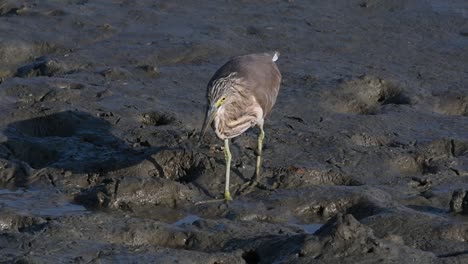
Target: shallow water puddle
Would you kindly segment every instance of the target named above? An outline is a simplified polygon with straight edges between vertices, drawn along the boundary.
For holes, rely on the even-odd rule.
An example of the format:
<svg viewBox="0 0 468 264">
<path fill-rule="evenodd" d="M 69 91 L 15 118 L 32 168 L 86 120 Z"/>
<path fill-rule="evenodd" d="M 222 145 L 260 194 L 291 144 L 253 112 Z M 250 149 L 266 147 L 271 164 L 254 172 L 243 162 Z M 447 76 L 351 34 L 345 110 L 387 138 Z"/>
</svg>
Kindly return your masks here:
<svg viewBox="0 0 468 264">
<path fill-rule="evenodd" d="M 315 223 L 310 224 L 306 224 L 288 223 L 288 225 L 296 227 L 302 229 L 305 233 L 309 234 L 313 234 L 314 233 L 323 226 L 323 224 Z M 182 227 L 186 225 L 191 225 L 196 221 L 202 219 L 202 218 L 196 215 L 190 214 L 180 219 L 172 224 L 174 226 L 178 227 Z"/>
<path fill-rule="evenodd" d="M 16 190 L 0 189 L 0 205 L 1 207 L 28 213 L 40 216 L 59 216 L 86 212 L 85 207 L 71 203 L 64 195 L 53 193 L 53 190 L 40 190 L 42 191 L 21 189 Z"/>
</svg>

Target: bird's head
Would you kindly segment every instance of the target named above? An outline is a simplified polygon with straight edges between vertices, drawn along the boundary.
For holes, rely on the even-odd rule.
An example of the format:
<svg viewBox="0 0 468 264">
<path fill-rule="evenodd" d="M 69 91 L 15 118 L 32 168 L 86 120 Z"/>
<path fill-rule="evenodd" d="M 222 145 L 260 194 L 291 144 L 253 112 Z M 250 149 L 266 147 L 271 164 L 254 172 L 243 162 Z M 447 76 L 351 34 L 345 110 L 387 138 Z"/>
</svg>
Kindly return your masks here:
<svg viewBox="0 0 468 264">
<path fill-rule="evenodd" d="M 224 93 L 217 96 L 216 96 L 214 100 L 209 100 L 209 103 L 204 122 L 202 129 L 202 134 L 201 132 L 200 140 L 203 138 L 209 126 L 210 126 L 214 119 L 216 115 L 221 108 L 229 97 L 229 93 Z"/>
<path fill-rule="evenodd" d="M 208 127 L 209 127 L 215 118 L 219 110 L 222 109 L 225 104 L 233 99 L 233 96 L 237 93 L 236 88 L 240 80 L 237 72 L 232 72 L 227 75 L 221 74 L 222 77 L 217 77 L 221 75 L 217 71 L 210 81 L 209 81 L 207 89 L 208 93 L 207 95 L 208 99 L 208 106 L 202 130 L 200 137 L 200 141 L 204 136 Z"/>
</svg>

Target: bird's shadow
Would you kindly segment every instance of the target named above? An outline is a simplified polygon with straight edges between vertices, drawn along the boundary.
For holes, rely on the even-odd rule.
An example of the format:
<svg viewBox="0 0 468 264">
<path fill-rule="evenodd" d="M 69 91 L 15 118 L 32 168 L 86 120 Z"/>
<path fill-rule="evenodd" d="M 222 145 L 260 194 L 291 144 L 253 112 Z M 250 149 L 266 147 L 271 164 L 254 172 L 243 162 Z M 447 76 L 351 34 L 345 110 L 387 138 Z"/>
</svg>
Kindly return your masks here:
<svg viewBox="0 0 468 264">
<path fill-rule="evenodd" d="M 149 139 L 156 139 L 151 144 L 144 142 L 144 147 L 135 148 L 125 141 L 111 134 L 112 124 L 103 118 L 95 116 L 83 111 L 64 111 L 15 122 L 8 124 L 3 131 L 6 141 L 0 142 L 0 158 L 14 164 L 23 164 L 22 173 L 14 173 L 14 177 L 5 177 L 0 174 L 0 186 L 17 188 L 22 187 L 28 187 L 37 180 L 37 174 L 45 170 L 48 174 L 50 169 L 58 169 L 63 172 L 70 172 L 74 175 L 87 175 L 93 179 L 94 184 L 101 182 L 109 175 L 113 175 L 118 171 L 146 161 L 152 164 L 155 176 L 172 180 L 185 184 L 192 184 L 207 196 L 214 195 L 207 188 L 207 179 L 219 173 L 225 169 L 212 169 L 215 163 L 219 163 L 218 168 L 224 167 L 224 159 L 220 157 L 213 159 L 214 163 L 209 161 L 213 154 L 204 148 L 205 144 L 191 145 L 191 139 L 185 139 L 184 144 L 171 147 L 164 145 L 165 140 L 150 133 Z M 246 178 L 238 168 L 232 165 L 231 169 L 244 181 L 250 180 L 250 176 Z M 236 154 L 241 155 L 241 151 L 236 149 Z M 99 175 L 96 179 L 94 175 Z"/>
<path fill-rule="evenodd" d="M 81 111 L 65 111 L 11 123 L 2 132 L 8 139 L 0 144 L 0 157 L 6 160 L 15 161 L 25 164 L 34 170 L 39 170 L 45 168 L 57 168 L 76 173 L 96 173 L 100 174 L 128 167 L 138 163 L 160 150 L 160 148 L 151 148 L 144 151 L 140 151 L 130 148 L 127 143 L 116 137 L 110 132 L 111 124 L 104 119 Z M 26 187 L 28 174 L 23 172 L 8 180 L 14 182 L 14 187 Z M 162 167 L 154 161 L 155 168 L 162 174 Z"/>
</svg>

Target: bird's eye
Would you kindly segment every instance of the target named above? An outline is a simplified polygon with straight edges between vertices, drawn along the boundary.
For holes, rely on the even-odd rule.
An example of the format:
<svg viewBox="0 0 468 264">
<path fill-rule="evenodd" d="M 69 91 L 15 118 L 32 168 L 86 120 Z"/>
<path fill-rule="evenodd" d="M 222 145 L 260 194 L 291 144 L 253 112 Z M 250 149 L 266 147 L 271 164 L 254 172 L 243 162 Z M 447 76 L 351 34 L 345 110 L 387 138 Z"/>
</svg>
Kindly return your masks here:
<svg viewBox="0 0 468 264">
<path fill-rule="evenodd" d="M 222 105 L 226 99 L 226 97 L 224 96 L 222 97 L 217 101 L 216 106 L 218 107 Z"/>
</svg>

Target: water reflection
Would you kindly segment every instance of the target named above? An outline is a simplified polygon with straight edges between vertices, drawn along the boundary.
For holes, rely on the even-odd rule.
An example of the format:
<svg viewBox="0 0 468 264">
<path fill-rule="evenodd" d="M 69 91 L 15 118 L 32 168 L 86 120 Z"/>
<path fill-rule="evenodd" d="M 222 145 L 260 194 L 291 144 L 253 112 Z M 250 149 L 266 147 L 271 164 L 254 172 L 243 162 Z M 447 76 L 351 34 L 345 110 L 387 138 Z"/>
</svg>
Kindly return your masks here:
<svg viewBox="0 0 468 264">
<path fill-rule="evenodd" d="M 5 208 L 23 213 L 28 213 L 34 215 L 45 217 L 53 217 L 86 212 L 86 209 L 82 206 L 71 203 L 69 199 L 62 194 L 58 193 L 49 193 L 57 191 L 51 189 L 41 190 L 42 191 L 34 190 L 18 189 L 16 190 L 0 189 L 0 207 Z"/>
</svg>

